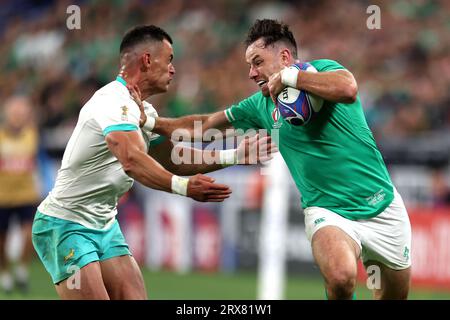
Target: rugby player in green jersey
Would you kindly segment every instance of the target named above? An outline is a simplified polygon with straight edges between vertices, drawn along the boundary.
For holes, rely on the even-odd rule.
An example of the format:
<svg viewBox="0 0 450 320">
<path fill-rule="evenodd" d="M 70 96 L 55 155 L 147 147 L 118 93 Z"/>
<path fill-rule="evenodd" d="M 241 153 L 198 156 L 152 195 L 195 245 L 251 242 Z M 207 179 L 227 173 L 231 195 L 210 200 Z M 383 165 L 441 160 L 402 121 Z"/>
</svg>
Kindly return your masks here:
<svg viewBox="0 0 450 320">
<path fill-rule="evenodd" d="M 374 289 L 374 299 L 406 299 L 409 292 L 411 259 L 411 229 L 408 215 L 401 197 L 396 190 L 371 132 L 366 122 L 357 90 L 357 84 L 352 73 L 336 61 L 324 59 L 309 62 L 319 72 L 291 71 L 286 67 L 298 62 L 296 41 L 288 26 L 273 20 L 264 19 L 256 21 L 249 31 L 246 43 L 245 59 L 249 66 L 249 78 L 259 85 L 260 91 L 225 110 L 207 115 L 193 115 L 176 119 L 156 118 L 153 132 L 169 136 L 178 128 L 184 128 L 194 135 L 194 121 L 201 121 L 203 131 L 212 128 L 225 129 L 231 126 L 241 129 L 267 129 L 272 135 L 277 129 L 279 137 L 278 147 L 301 194 L 305 218 L 306 234 L 311 243 L 313 255 L 325 280 L 326 291 L 328 299 L 352 299 L 355 290 L 357 275 L 357 262 L 360 257 L 366 267 L 377 266 L 374 270 L 380 270 L 381 286 Z M 273 115 L 276 109 L 273 99 L 286 85 L 307 91 L 323 98 L 325 104 L 314 119 L 305 126 L 294 126 Z"/>
</svg>

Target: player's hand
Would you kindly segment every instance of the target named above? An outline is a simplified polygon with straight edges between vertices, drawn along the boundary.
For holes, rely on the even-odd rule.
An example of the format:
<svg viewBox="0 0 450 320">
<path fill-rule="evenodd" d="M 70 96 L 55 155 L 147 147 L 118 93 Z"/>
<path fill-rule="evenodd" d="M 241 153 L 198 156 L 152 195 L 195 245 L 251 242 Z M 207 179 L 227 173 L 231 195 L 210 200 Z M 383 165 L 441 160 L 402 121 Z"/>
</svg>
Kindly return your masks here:
<svg viewBox="0 0 450 320">
<path fill-rule="evenodd" d="M 258 134 L 251 137 L 246 137 L 239 145 L 237 149 L 237 159 L 238 164 L 252 164 L 263 163 L 268 161 L 272 159 L 274 153 L 278 152 L 278 148 L 272 141 L 270 136 L 264 136 L 262 137 Z"/>
<path fill-rule="evenodd" d="M 268 84 L 267 84 L 271 97 L 275 104 L 276 104 L 277 97 L 280 92 L 285 88 L 285 86 L 281 81 L 281 72 L 277 72 L 277 73 L 272 74 L 269 78 Z"/>
<path fill-rule="evenodd" d="M 197 174 L 189 179 L 187 190 L 187 196 L 195 200 L 202 202 L 222 202 L 229 197 L 232 191 L 227 185 L 214 183 L 215 180 L 212 178 L 201 174 Z"/>
<path fill-rule="evenodd" d="M 140 116 L 139 125 L 142 129 L 147 120 L 147 114 L 145 113 L 145 109 L 143 103 L 141 99 L 141 93 L 139 87 L 136 85 L 132 86 L 134 85 L 127 84 L 127 87 L 129 91 L 131 96 L 138 106 L 140 110 Z"/>
</svg>

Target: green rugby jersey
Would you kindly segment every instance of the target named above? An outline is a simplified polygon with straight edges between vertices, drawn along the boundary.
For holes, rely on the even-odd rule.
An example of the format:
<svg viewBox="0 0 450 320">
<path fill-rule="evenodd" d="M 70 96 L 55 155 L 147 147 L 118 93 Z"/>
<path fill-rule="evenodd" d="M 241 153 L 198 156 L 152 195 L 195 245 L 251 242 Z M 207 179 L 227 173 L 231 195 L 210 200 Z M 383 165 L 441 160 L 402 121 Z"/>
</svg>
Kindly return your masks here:
<svg viewBox="0 0 450 320">
<path fill-rule="evenodd" d="M 235 128 L 244 130 L 253 129 L 267 129 L 271 135 L 278 127 L 279 141 L 278 147 L 302 196 L 302 208 L 316 206 L 328 209 L 348 219 L 354 220 L 371 218 L 382 212 L 393 200 L 393 185 L 383 159 L 365 119 L 359 96 L 354 103 L 348 104 L 325 101 L 319 113 L 306 126 L 294 126 L 275 116 L 275 106 L 270 97 L 265 97 L 259 92 L 229 108 L 224 113 Z M 319 72 L 343 69 L 345 68 L 335 61 L 323 59 L 310 62 Z"/>
</svg>

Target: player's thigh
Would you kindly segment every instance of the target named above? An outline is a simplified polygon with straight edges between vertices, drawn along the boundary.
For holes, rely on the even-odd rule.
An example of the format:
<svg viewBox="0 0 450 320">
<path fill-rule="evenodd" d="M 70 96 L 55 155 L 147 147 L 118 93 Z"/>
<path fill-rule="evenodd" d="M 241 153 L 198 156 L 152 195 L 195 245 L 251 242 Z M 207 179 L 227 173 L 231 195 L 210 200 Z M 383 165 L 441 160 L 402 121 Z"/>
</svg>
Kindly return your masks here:
<svg viewBox="0 0 450 320">
<path fill-rule="evenodd" d="M 137 300 L 148 299 L 142 274 L 138 265 L 134 258 L 130 255 L 123 255 L 104 260 L 100 262 L 104 282 L 111 299 L 128 299 Z"/>
<path fill-rule="evenodd" d="M 366 269 L 371 268 L 369 271 L 370 281 L 373 287 L 373 294 L 375 299 L 392 300 L 407 299 L 410 287 L 411 271 L 411 267 L 400 270 L 395 270 L 388 267 L 382 263 L 373 260 L 369 260 L 364 263 Z"/>
<path fill-rule="evenodd" d="M 316 231 L 312 238 L 312 243 L 311 241 L 313 255 L 326 281 L 334 281 L 339 282 L 348 279 L 356 280 L 357 270 L 357 258 L 358 260 L 360 250 L 358 244 L 345 232 L 339 227 L 332 225 L 328 225 Z"/>
<path fill-rule="evenodd" d="M 359 257 L 361 248 L 359 240 L 352 228 L 352 222 L 326 209 L 318 207 L 311 207 L 304 210 L 305 220 L 306 234 L 311 243 L 313 254 L 316 262 L 327 280 L 333 277 L 338 278 L 356 277 L 357 263 L 357 258 Z"/>
<path fill-rule="evenodd" d="M 93 295 L 93 299 L 101 299 L 105 298 L 106 289 L 104 287 L 99 262 L 99 248 L 102 238 L 102 231 L 88 228 L 77 223 L 70 221 L 45 215 L 39 212 L 37 212 L 33 225 L 32 232 L 32 239 L 34 247 L 45 268 L 50 275 L 54 284 L 57 284 L 57 291 L 65 297 L 77 299 L 85 296 L 88 298 Z M 69 293 L 66 289 L 72 290 Z M 65 283 L 69 286 L 61 285 Z"/>
<path fill-rule="evenodd" d="M 104 284 L 103 281 L 100 264 L 96 261 L 90 263 L 78 270 L 70 277 L 62 281 L 55 285 L 56 290 L 60 298 L 64 300 L 108 300 L 109 296 Z"/>
</svg>

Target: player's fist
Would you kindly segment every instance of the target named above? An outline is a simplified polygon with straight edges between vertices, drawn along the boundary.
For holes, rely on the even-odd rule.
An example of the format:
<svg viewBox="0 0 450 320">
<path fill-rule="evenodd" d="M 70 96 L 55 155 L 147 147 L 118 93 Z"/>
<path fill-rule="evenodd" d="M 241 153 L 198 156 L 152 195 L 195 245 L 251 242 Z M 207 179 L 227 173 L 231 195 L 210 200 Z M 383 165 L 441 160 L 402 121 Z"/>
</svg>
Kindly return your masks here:
<svg viewBox="0 0 450 320">
<path fill-rule="evenodd" d="M 280 92 L 284 89 L 285 85 L 282 83 L 281 78 L 281 72 L 276 72 L 269 77 L 269 80 L 267 85 L 271 96 L 273 101 L 276 102 L 276 98 Z"/>
<path fill-rule="evenodd" d="M 227 185 L 214 183 L 214 179 L 210 177 L 201 174 L 197 174 L 189 179 L 187 190 L 187 196 L 195 200 L 202 202 L 222 202 L 230 196 L 231 192 L 230 188 Z"/>
</svg>

